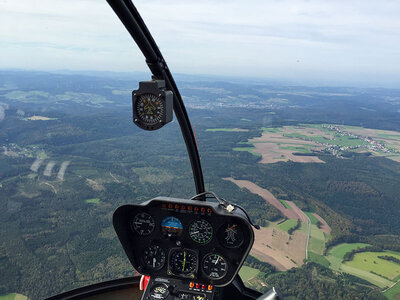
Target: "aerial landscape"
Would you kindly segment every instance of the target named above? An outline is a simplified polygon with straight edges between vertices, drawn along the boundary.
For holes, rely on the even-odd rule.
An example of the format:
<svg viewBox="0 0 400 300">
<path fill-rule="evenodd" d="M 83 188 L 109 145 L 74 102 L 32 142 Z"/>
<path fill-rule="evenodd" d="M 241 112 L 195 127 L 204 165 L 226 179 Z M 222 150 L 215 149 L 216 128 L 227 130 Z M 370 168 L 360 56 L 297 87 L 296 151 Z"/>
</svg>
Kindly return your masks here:
<svg viewBox="0 0 400 300">
<path fill-rule="evenodd" d="M 246 208 L 252 218 L 261 228 L 255 231 L 255 243 L 240 273 L 245 284 L 262 292 L 277 286 L 287 299 L 400 299 L 400 89 L 381 88 L 284 86 L 266 83 L 236 82 L 193 79 L 178 82 L 195 130 L 205 178 L 206 189 Z M 176 120 L 156 132 L 143 132 L 133 125 L 131 113 L 131 92 L 143 78 L 127 74 L 68 74 L 28 71 L 4 71 L 0 72 L 0 218 L 0 300 L 41 299 L 79 286 L 133 275 L 133 270 L 120 245 L 112 226 L 112 213 L 118 206 L 128 203 L 139 203 L 158 196 L 191 198 L 195 193 L 189 160 Z"/>
</svg>

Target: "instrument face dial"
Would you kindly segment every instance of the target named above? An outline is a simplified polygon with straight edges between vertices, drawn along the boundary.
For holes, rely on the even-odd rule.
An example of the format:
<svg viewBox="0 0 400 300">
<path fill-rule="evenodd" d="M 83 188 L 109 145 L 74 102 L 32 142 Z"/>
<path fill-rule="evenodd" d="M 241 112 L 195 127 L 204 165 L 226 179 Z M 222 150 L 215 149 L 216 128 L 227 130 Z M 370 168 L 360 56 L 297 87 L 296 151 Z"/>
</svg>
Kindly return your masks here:
<svg viewBox="0 0 400 300">
<path fill-rule="evenodd" d="M 219 236 L 219 240 L 221 241 L 222 245 L 228 248 L 236 248 L 242 245 L 242 244 L 244 240 L 244 235 L 242 230 L 238 224 L 234 223 L 227 223 L 220 229 Z"/>
<path fill-rule="evenodd" d="M 136 109 L 138 117 L 145 123 L 149 125 L 153 125 L 161 121 L 162 121 L 163 114 L 165 110 L 164 103 L 161 98 L 154 94 L 146 93 L 147 94 L 142 94 L 138 96 L 136 104 Z"/>
<path fill-rule="evenodd" d="M 222 278 L 226 275 L 228 268 L 226 261 L 221 255 L 215 254 L 208 254 L 208 255 L 204 257 L 202 265 L 202 270 L 205 275 L 209 278 L 214 280 L 218 280 Z"/>
<path fill-rule="evenodd" d="M 151 287 L 151 290 L 149 294 L 151 300 L 161 300 L 165 299 L 169 296 L 169 292 L 168 288 L 165 284 L 161 283 L 159 284 L 157 284 Z"/>
<path fill-rule="evenodd" d="M 155 222 L 152 216 L 148 214 L 143 212 L 136 215 L 133 220 L 131 224 L 131 226 L 139 235 L 144 236 L 150 235 L 153 231 L 155 227 Z"/>
<path fill-rule="evenodd" d="M 200 219 L 195 221 L 190 225 L 189 230 L 189 234 L 192 239 L 196 242 L 201 244 L 205 244 L 211 241 L 213 234 L 213 229 L 211 224 L 205 220 L 204 219 Z"/>
<path fill-rule="evenodd" d="M 179 275 L 188 276 L 192 274 L 196 271 L 197 267 L 197 256 L 195 252 L 185 249 L 176 249 L 171 253 L 170 260 L 170 266 L 171 270 L 175 275 Z"/>
<path fill-rule="evenodd" d="M 174 217 L 171 216 L 164 219 L 163 220 L 161 224 L 161 230 L 164 235 L 168 237 L 178 237 L 182 235 L 183 230 L 183 226 L 181 222 L 178 218 Z"/>
<path fill-rule="evenodd" d="M 165 263 L 166 257 L 165 253 L 161 247 L 157 245 L 152 245 L 144 250 L 143 255 L 143 261 L 146 267 L 154 270 L 158 270 L 162 268 L 163 267 Z"/>
</svg>

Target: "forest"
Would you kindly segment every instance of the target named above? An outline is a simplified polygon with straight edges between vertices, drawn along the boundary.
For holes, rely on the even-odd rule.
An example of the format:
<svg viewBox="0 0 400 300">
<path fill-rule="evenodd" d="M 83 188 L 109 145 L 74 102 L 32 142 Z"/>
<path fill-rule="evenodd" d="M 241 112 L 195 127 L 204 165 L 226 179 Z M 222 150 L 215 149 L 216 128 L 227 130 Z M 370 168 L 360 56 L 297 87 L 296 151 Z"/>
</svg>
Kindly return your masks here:
<svg viewBox="0 0 400 300">
<path fill-rule="evenodd" d="M 133 271 L 119 244 L 111 224 L 112 213 L 118 206 L 128 203 L 139 203 L 157 196 L 190 197 L 195 194 L 189 159 L 176 121 L 155 132 L 144 132 L 133 126 L 131 117 L 129 89 L 134 89 L 137 78 L 111 77 L 2 71 L 0 75 L 0 102 L 6 103 L 5 118 L 0 123 L 0 190 L 0 249 L 0 295 L 15 292 L 26 295 L 31 299 L 41 299 L 57 293 L 88 284 L 132 275 Z M 362 153 L 351 153 L 344 159 L 322 152 L 317 154 L 324 164 L 308 164 L 286 162 L 259 164 L 260 158 L 247 152 L 232 151 L 236 146 L 262 134 L 262 128 L 305 123 L 317 124 L 327 122 L 400 131 L 400 120 L 384 97 L 395 96 L 398 91 L 381 89 L 367 90 L 339 88 L 277 87 L 217 82 L 181 82 L 182 90 L 196 134 L 203 167 L 206 189 L 244 207 L 257 224 L 264 226 L 281 218 L 280 212 L 261 198 L 222 179 L 226 177 L 249 180 L 273 193 L 277 198 L 293 201 L 302 209 L 321 215 L 332 228 L 332 237 L 327 244 L 327 249 L 341 242 L 364 242 L 383 249 L 400 251 L 400 192 L 400 163 Z M 290 299 L 355 299 L 384 299 L 379 290 L 351 275 L 337 274 L 322 266 L 310 263 L 283 273 L 249 255 L 245 265 L 259 268 L 266 275 L 263 279 L 269 286 L 277 286 Z M 227 104 L 223 97 L 212 92 L 217 86 L 231 95 L 252 94 L 259 97 L 253 104 L 256 108 L 244 106 L 243 98 L 237 97 Z M 239 128 L 249 130 L 240 132 L 211 132 L 208 128 Z M 283 93 L 288 100 L 284 104 L 262 100 L 276 97 Z M 56 176 L 65 161 L 70 162 L 62 180 Z M 25 118 L 36 115 L 53 118 L 47 121 L 32 121 Z M 362 110 L 358 115 L 350 112 L 361 104 L 376 111 Z M 50 177 L 43 172 L 50 162 L 55 162 Z M 329 95 L 335 93 L 351 93 L 347 98 Z M 32 164 L 41 157 L 39 169 L 35 171 Z M 190 89 L 194 84 L 205 89 Z M 100 199 L 94 203 L 87 199 Z"/>
</svg>

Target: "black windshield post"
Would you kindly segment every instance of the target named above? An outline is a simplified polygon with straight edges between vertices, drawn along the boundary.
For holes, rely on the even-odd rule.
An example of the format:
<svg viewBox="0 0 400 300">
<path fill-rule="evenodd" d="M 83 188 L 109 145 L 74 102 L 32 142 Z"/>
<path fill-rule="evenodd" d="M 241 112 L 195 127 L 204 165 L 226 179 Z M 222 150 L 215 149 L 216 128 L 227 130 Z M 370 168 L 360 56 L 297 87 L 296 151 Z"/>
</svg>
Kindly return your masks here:
<svg viewBox="0 0 400 300">
<path fill-rule="evenodd" d="M 170 71 L 159 49 L 141 17 L 133 4 L 130 0 L 107 0 L 107 1 L 126 28 L 138 46 L 145 57 L 148 66 L 155 79 L 165 80 L 167 89 L 173 91 L 173 108 L 181 130 L 186 146 L 190 160 L 197 194 L 205 192 L 204 180 L 198 150 L 193 131 L 188 115 L 178 88 Z M 201 200 L 205 200 L 205 197 L 201 197 Z"/>
</svg>

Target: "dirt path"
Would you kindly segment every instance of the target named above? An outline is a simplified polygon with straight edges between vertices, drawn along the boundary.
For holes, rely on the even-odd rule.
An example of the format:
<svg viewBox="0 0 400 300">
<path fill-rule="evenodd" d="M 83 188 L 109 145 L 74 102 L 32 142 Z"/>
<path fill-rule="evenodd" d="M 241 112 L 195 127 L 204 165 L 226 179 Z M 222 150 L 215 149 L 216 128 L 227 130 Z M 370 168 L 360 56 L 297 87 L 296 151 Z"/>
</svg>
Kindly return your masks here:
<svg viewBox="0 0 400 300">
<path fill-rule="evenodd" d="M 294 211 L 297 216 L 296 220 L 297 219 L 299 219 L 301 222 L 308 223 L 309 221 L 308 217 L 307 217 L 301 209 L 297 207 L 297 206 L 294 202 L 285 200 L 287 201 L 285 202 L 290 206 L 291 206 L 293 211 Z"/>
<path fill-rule="evenodd" d="M 233 182 L 234 183 L 241 188 L 245 188 L 249 190 L 250 192 L 258 195 L 264 199 L 269 203 L 279 210 L 285 217 L 292 219 L 300 219 L 299 215 L 292 209 L 288 209 L 284 207 L 282 203 L 277 199 L 275 198 L 273 194 L 266 189 L 264 189 L 253 183 L 247 180 L 237 180 L 233 178 L 229 177 L 230 178 L 222 178 L 222 179 Z"/>
<path fill-rule="evenodd" d="M 324 219 L 320 216 L 318 214 L 314 213 L 313 215 L 321 222 L 320 229 L 325 233 L 329 234 L 331 233 L 331 229 L 330 227 Z"/>
<path fill-rule="evenodd" d="M 52 188 L 54 193 L 57 194 L 57 191 L 55 187 L 51 184 L 46 182 L 42 182 L 41 184 L 45 184 L 51 187 Z"/>
</svg>

